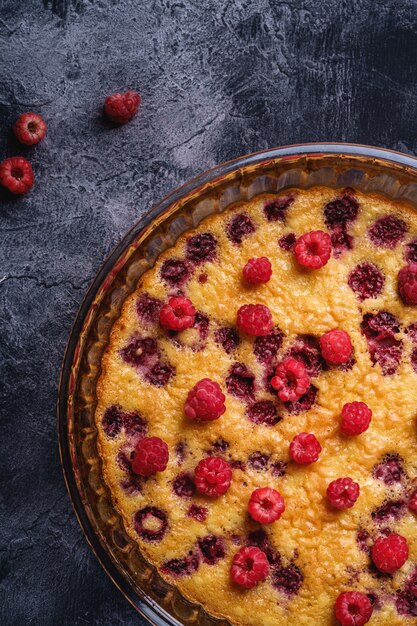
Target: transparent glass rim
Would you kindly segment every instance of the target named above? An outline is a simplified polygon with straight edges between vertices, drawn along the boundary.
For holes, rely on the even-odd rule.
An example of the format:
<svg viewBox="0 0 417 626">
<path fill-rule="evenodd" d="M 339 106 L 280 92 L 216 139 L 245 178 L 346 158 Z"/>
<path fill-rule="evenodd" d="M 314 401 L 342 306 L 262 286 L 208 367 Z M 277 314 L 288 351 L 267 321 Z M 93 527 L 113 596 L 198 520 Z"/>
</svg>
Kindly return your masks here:
<svg viewBox="0 0 417 626">
<path fill-rule="evenodd" d="M 73 325 L 66 348 L 61 368 L 57 407 L 57 422 L 60 458 L 67 488 L 76 516 L 93 552 L 107 574 L 134 608 L 154 626 L 165 626 L 180 625 L 179 621 L 167 612 L 144 593 L 143 597 L 139 596 L 117 567 L 95 531 L 86 512 L 86 505 L 81 492 L 75 468 L 76 460 L 72 457 L 69 441 L 68 404 L 73 392 L 72 368 L 80 350 L 80 335 L 85 329 L 93 315 L 102 290 L 108 287 L 108 281 L 112 279 L 126 260 L 122 254 L 156 221 L 162 222 L 169 208 L 178 201 L 193 194 L 197 197 L 199 190 L 222 179 L 228 174 L 241 170 L 243 175 L 246 168 L 258 165 L 299 159 L 304 156 L 311 158 L 329 156 L 337 157 L 341 160 L 353 157 L 362 157 L 369 163 L 391 165 L 417 181 L 417 158 L 396 151 L 366 145 L 345 143 L 310 143 L 285 146 L 253 153 L 224 163 L 200 174 L 173 191 L 144 214 L 132 227 L 105 260 L 88 290 L 81 304 Z"/>
</svg>

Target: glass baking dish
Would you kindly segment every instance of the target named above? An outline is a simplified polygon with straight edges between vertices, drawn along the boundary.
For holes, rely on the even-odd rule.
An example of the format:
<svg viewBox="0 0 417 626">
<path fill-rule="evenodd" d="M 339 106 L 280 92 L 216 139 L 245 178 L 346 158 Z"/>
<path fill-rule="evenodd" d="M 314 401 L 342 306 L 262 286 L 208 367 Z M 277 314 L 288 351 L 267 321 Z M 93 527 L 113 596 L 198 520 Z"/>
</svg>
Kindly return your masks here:
<svg viewBox="0 0 417 626">
<path fill-rule="evenodd" d="M 61 461 L 68 490 L 79 522 L 93 551 L 106 572 L 132 605 L 152 623 L 161 626 L 186 624 L 204 626 L 230 624 L 225 620 L 211 616 L 200 606 L 184 598 L 174 586 L 166 582 L 141 554 L 137 545 L 125 532 L 121 517 L 113 506 L 109 490 L 103 478 L 101 462 L 97 448 L 97 433 L 94 421 L 96 401 L 96 384 L 100 375 L 101 357 L 108 343 L 111 328 L 120 313 L 124 301 L 134 290 L 142 274 L 152 267 L 161 252 L 173 245 L 180 234 L 197 224 L 208 215 L 226 210 L 232 204 L 250 199 L 262 193 L 276 193 L 285 188 L 308 188 L 319 184 L 334 188 L 353 187 L 365 193 L 379 193 L 396 200 L 405 200 L 417 209 L 417 159 L 397 152 L 354 144 L 305 144 L 278 148 L 248 155 L 222 165 L 198 176 L 172 193 L 149 211 L 135 224 L 103 264 L 82 303 L 70 335 L 61 371 L 58 405 L 58 426 Z"/>
</svg>

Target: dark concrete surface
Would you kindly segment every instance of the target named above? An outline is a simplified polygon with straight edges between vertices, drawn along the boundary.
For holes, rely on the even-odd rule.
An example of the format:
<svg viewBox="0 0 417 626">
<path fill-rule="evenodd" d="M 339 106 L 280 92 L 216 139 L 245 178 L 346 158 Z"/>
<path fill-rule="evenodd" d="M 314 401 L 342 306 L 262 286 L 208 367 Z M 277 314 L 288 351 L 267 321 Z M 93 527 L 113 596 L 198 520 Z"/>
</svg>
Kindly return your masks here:
<svg viewBox="0 0 417 626">
<path fill-rule="evenodd" d="M 0 348 L 1 354 L 0 391 L 0 622 L 1 626 L 134 625 L 143 623 L 97 564 L 74 517 L 60 469 L 55 426 L 55 407 L 60 364 L 70 327 L 84 293 L 105 256 L 143 211 L 189 177 L 225 160 L 266 147 L 304 141 L 341 140 L 380 145 L 415 154 L 417 150 L 417 1 L 409 0 L 157 0 L 0 0 L 0 158 L 20 154 L 29 156 L 35 171 L 37 184 L 28 196 L 17 200 L 0 194 Z M 137 87 L 144 99 L 140 114 L 131 124 L 115 129 L 101 120 L 100 109 L 106 93 Z M 39 111 L 48 122 L 47 138 L 35 148 L 18 147 L 8 132 L 17 115 L 27 110 Z"/>
</svg>

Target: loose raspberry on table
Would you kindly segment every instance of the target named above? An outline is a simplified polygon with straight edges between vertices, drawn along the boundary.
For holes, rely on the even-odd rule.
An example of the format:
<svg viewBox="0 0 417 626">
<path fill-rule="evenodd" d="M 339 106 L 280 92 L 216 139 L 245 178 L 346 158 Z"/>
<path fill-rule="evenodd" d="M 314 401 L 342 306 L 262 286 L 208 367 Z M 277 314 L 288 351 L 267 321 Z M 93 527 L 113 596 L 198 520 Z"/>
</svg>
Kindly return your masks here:
<svg viewBox="0 0 417 626">
<path fill-rule="evenodd" d="M 44 120 L 40 115 L 33 112 L 28 112 L 19 116 L 13 127 L 13 131 L 18 141 L 28 146 L 35 145 L 43 139 L 46 133 L 47 126 Z"/>
<path fill-rule="evenodd" d="M 348 283 L 350 287 L 355 293 L 360 301 L 362 301 L 368 298 L 377 298 L 380 294 L 384 286 L 385 280 L 384 276 L 379 268 L 373 264 L 368 262 L 362 262 L 353 269 L 348 278 Z"/>
<path fill-rule="evenodd" d="M 408 504 L 408 508 L 413 512 L 417 513 L 417 490 L 415 490 L 411 495 Z"/>
<path fill-rule="evenodd" d="M 194 480 L 198 493 L 212 497 L 216 497 L 225 493 L 228 489 L 230 485 L 232 476 L 232 472 L 229 464 L 220 457 L 207 457 L 199 462 L 195 470 Z"/>
<path fill-rule="evenodd" d="M 266 336 L 272 331 L 273 327 L 272 315 L 268 307 L 260 304 L 249 304 L 240 307 L 237 313 L 237 325 L 240 331 L 252 336 Z"/>
<path fill-rule="evenodd" d="M 222 392 L 220 385 L 216 382 L 204 377 L 189 391 L 184 409 L 186 416 L 193 420 L 202 421 L 209 421 L 217 419 L 226 411 L 225 403 L 225 396 Z"/>
<path fill-rule="evenodd" d="M 398 291 L 403 302 L 407 305 L 417 305 L 417 263 L 410 263 L 409 265 L 401 269 L 398 274 Z"/>
<path fill-rule="evenodd" d="M 268 487 L 263 488 L 259 488 L 253 491 L 248 506 L 248 512 L 254 520 L 263 524 L 268 524 L 277 521 L 281 516 L 285 510 L 285 503 L 281 494 L 277 491 Z"/>
<path fill-rule="evenodd" d="M 279 398 L 284 402 L 288 401 L 295 402 L 305 394 L 310 384 L 310 381 L 303 363 L 291 357 L 289 357 L 276 366 L 275 374 L 271 380 L 271 384 L 274 389 L 278 391 Z"/>
<path fill-rule="evenodd" d="M 176 331 L 184 330 L 193 326 L 195 319 L 195 315 L 196 311 L 192 303 L 188 298 L 181 296 L 174 296 L 169 299 L 167 303 L 162 306 L 159 316 L 160 324 L 165 328 Z"/>
<path fill-rule="evenodd" d="M 253 285 L 257 285 L 267 283 L 270 279 L 272 275 L 272 267 L 270 262 L 267 257 L 261 257 L 257 258 L 253 257 L 246 264 L 243 269 L 243 277 L 246 283 Z"/>
<path fill-rule="evenodd" d="M 371 553 L 372 559 L 375 565 L 381 572 L 392 574 L 403 566 L 407 560 L 409 552 L 407 540 L 402 536 L 396 533 L 392 533 L 387 536 L 379 537 L 373 545 Z"/>
<path fill-rule="evenodd" d="M 351 340 L 347 332 L 339 329 L 334 329 L 326 332 L 320 339 L 320 345 L 323 358 L 330 364 L 342 364 L 347 362 L 351 358 L 353 351 Z"/>
<path fill-rule="evenodd" d="M 366 431 L 369 427 L 372 417 L 372 411 L 365 403 L 356 401 L 355 402 L 347 403 L 343 406 L 342 411 L 341 430 L 344 435 L 349 436 L 356 436 Z"/>
<path fill-rule="evenodd" d="M 299 464 L 309 464 L 317 461 L 321 452 L 322 448 L 316 437 L 312 434 L 303 432 L 294 437 L 290 445 L 290 455 L 293 461 Z"/>
<path fill-rule="evenodd" d="M 318 230 L 307 233 L 298 238 L 294 247 L 294 251 L 297 262 L 301 265 L 310 269 L 318 269 L 326 265 L 331 256 L 332 248 L 331 239 L 329 235 L 323 231 Z"/>
<path fill-rule="evenodd" d="M 258 548 L 253 546 L 243 547 L 234 555 L 231 570 L 231 578 L 233 582 L 247 589 L 254 587 L 260 582 L 265 580 L 269 572 L 269 564 L 265 553 Z"/>
<path fill-rule="evenodd" d="M 11 192 L 18 195 L 25 194 L 30 190 L 34 183 L 34 173 L 31 165 L 24 157 L 11 157 L 4 160 L 0 163 L 0 184 L 6 188 Z"/>
<path fill-rule="evenodd" d="M 335 613 L 336 619 L 340 622 L 341 626 L 363 626 L 370 621 L 373 611 L 373 606 L 368 596 L 360 592 L 351 591 L 341 593 L 338 597 L 335 604 Z"/>
<path fill-rule="evenodd" d="M 135 448 L 135 453 L 132 465 L 132 469 L 134 473 L 144 476 L 149 476 L 165 470 L 167 466 L 169 457 L 168 446 L 163 440 L 157 437 L 146 437 L 141 439 L 140 439 Z"/>
<path fill-rule="evenodd" d="M 113 122 L 121 124 L 126 123 L 135 116 L 139 107 L 141 100 L 140 95 L 134 91 L 129 91 L 122 93 L 117 93 L 106 97 L 104 105 L 104 110 L 107 118 Z"/>
<path fill-rule="evenodd" d="M 360 494 L 360 485 L 347 476 L 346 478 L 340 478 L 335 480 L 330 483 L 327 489 L 327 497 L 332 506 L 341 510 L 353 507 Z"/>
</svg>

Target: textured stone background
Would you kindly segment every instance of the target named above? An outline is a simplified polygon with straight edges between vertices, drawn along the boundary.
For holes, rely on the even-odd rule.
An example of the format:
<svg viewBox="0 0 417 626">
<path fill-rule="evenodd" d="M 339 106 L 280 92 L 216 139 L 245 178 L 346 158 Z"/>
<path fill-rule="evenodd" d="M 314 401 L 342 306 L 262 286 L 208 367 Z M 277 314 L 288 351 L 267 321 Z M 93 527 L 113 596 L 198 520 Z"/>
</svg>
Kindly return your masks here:
<svg viewBox="0 0 417 626">
<path fill-rule="evenodd" d="M 88 547 L 74 517 L 59 466 L 55 422 L 55 406 L 60 363 L 71 324 L 83 294 L 106 255 L 140 214 L 163 195 L 202 170 L 244 153 L 281 144 L 321 140 L 342 140 L 386 146 L 414 154 L 417 150 L 417 0 L 401 0 L 149 0 L 0 0 L 0 157 L 27 153 L 36 173 L 36 188 L 24 199 L 12 199 L 3 192 L 0 196 L 0 317 L 1 321 L 0 424 L 0 623 L 5 626 L 132 625 L 143 623 L 102 571 Z M 140 114 L 131 124 L 115 129 L 101 120 L 100 108 L 106 93 L 136 87 L 144 97 Z M 24 149 L 10 138 L 9 127 L 19 113 L 32 109 L 43 114 L 49 124 L 47 138 L 36 148 Z"/>
</svg>

